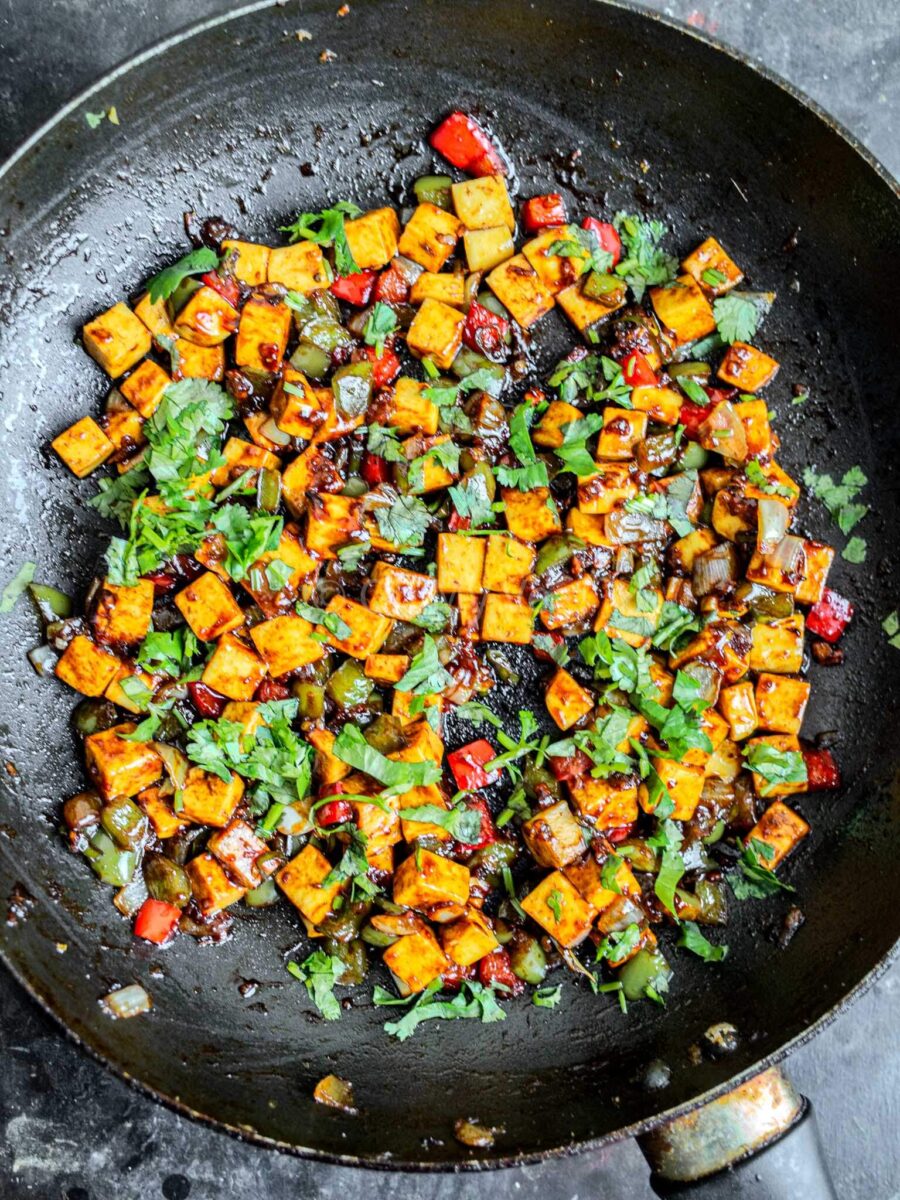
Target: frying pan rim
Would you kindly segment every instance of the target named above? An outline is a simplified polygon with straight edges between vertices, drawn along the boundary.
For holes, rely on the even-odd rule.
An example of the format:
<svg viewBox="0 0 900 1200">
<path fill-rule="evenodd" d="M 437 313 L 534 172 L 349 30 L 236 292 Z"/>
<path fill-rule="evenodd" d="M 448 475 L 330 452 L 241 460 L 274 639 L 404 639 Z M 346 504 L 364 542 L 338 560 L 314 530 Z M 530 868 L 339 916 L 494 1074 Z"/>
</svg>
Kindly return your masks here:
<svg viewBox="0 0 900 1200">
<path fill-rule="evenodd" d="M 626 1138 L 635 1137 L 669 1119 L 685 1115 L 787 1057 L 842 1015 L 890 966 L 900 950 L 900 939 L 826 1012 L 777 1049 L 716 1086 L 690 1100 L 609 1133 L 544 1150 L 486 1156 L 468 1161 L 407 1161 L 336 1153 L 284 1142 L 197 1111 L 182 1101 L 136 1078 L 73 1029 L 0 945 L 0 961 L 20 986 L 57 1023 L 72 1042 L 117 1077 L 170 1110 L 247 1143 L 304 1159 L 345 1167 L 417 1174 L 474 1172 L 539 1164 L 546 1161 L 595 1151 Z M 703 31 L 628 0 L 587 0 L 593 4 L 624 11 L 658 23 L 683 36 L 689 37 L 724 55 L 786 93 L 847 144 L 900 201 L 900 182 L 852 132 L 800 89 L 755 58 L 725 44 Z M 24 140 L 0 167 L 0 182 L 31 153 L 52 130 L 94 96 L 131 71 L 192 38 L 224 24 L 276 6 L 277 0 L 255 0 L 236 9 L 190 24 L 123 61 L 82 90 Z"/>
</svg>

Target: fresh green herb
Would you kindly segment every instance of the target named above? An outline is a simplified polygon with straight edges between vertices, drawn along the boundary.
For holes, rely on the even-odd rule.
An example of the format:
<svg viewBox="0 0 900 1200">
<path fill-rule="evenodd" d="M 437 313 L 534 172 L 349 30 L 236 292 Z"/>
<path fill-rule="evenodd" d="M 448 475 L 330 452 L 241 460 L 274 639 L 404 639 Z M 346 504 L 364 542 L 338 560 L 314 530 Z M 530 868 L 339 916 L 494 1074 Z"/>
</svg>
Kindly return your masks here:
<svg viewBox="0 0 900 1200">
<path fill-rule="evenodd" d="M 645 220 L 636 215 L 618 211 L 614 218 L 614 225 L 620 236 L 623 244 L 623 257 L 614 270 L 619 277 L 625 279 L 639 303 L 642 299 L 647 286 L 666 286 L 674 281 L 678 268 L 678 260 L 662 250 L 659 244 L 668 232 L 667 227 L 657 219 Z"/>
<path fill-rule="evenodd" d="M 481 839 L 481 814 L 477 809 L 469 808 L 462 802 L 448 809 L 431 804 L 403 808 L 403 819 L 431 823 L 444 829 L 458 842 L 465 845 L 477 844 Z"/>
<path fill-rule="evenodd" d="M 14 577 L 6 584 L 0 597 L 0 614 L 6 614 L 13 610 L 19 598 L 33 580 L 36 567 L 35 562 L 25 561 Z"/>
<path fill-rule="evenodd" d="M 336 638 L 342 640 L 351 636 L 352 630 L 349 624 L 337 613 L 330 613 L 321 608 L 299 600 L 295 605 L 295 610 L 298 615 L 314 624 L 320 624 Z"/>
<path fill-rule="evenodd" d="M 791 402 L 793 406 L 801 406 L 805 404 L 810 397 L 810 393 L 808 389 L 804 387 L 797 391 L 793 396 Z"/>
<path fill-rule="evenodd" d="M 650 844 L 660 846 L 663 852 L 654 885 L 654 891 L 657 897 L 672 916 L 677 918 L 675 907 L 675 891 L 686 869 L 685 862 L 681 852 L 683 836 L 677 825 L 669 819 L 661 821 L 658 834 L 648 840 Z"/>
<path fill-rule="evenodd" d="M 485 1024 L 505 1020 L 505 1013 L 496 1001 L 493 990 L 476 982 L 464 981 L 461 990 L 451 1000 L 439 1000 L 434 997 L 442 986 L 442 981 L 438 979 L 427 986 L 414 1002 L 409 1010 L 397 1021 L 385 1023 L 386 1033 L 400 1041 L 406 1041 L 423 1022 L 434 1019 L 454 1020 L 459 1019 L 476 1019 Z M 373 995 L 375 1005 L 407 1003 L 409 998 L 397 999 L 381 988 L 376 986 Z"/>
<path fill-rule="evenodd" d="M 412 492 L 425 490 L 425 466 L 430 459 L 452 474 L 458 473 L 460 454 L 460 448 L 451 440 L 435 443 L 424 454 L 413 459 L 409 464 L 408 479 L 408 486 Z"/>
<path fill-rule="evenodd" d="M 135 705 L 141 712 L 146 710 L 153 694 L 150 688 L 138 675 L 130 675 L 119 680 L 119 688 L 129 701 Z"/>
<path fill-rule="evenodd" d="M 282 591 L 289 583 L 295 570 L 280 559 L 274 559 L 265 566 L 265 575 L 268 588 L 274 593 Z"/>
<path fill-rule="evenodd" d="M 748 481 L 761 491 L 769 495 L 774 495 L 790 500 L 794 498 L 795 492 L 786 485 L 770 480 L 757 460 L 751 459 L 745 464 L 745 473 Z"/>
<path fill-rule="evenodd" d="M 731 344 L 738 342 L 750 342 L 756 333 L 763 312 L 758 300 L 746 294 L 733 292 L 715 300 L 713 304 L 713 312 L 718 332 L 725 341 Z"/>
<path fill-rule="evenodd" d="M 404 495 L 399 497 L 390 505 L 379 506 L 375 510 L 375 516 L 381 537 L 399 548 L 414 548 L 422 545 L 426 531 L 431 523 L 431 515 L 422 500 L 417 497 Z"/>
<path fill-rule="evenodd" d="M 340 833 L 348 839 L 341 858 L 322 881 L 322 887 L 329 887 L 337 883 L 350 882 L 350 901 L 369 900 L 379 892 L 380 888 L 368 875 L 369 865 L 367 854 L 368 837 L 353 821 L 343 825 L 329 827 L 329 834 Z"/>
<path fill-rule="evenodd" d="M 896 610 L 886 617 L 882 622 L 882 628 L 888 637 L 889 644 L 894 648 L 900 649 L 900 613 Z"/>
<path fill-rule="evenodd" d="M 503 730 L 503 723 L 486 705 L 478 701 L 467 701 L 455 707 L 453 711 L 454 716 L 471 722 L 476 725 L 489 724 L 499 730 Z"/>
<path fill-rule="evenodd" d="M 698 631 L 700 627 L 699 619 L 693 612 L 679 604 L 671 601 L 664 601 L 658 624 L 653 637 L 653 646 L 670 652 L 685 635 Z"/>
<path fill-rule="evenodd" d="M 562 425 L 563 443 L 553 451 L 563 462 L 563 471 L 569 471 L 579 476 L 586 476 L 596 472 L 596 463 L 587 448 L 587 439 L 597 433 L 603 426 L 603 416 L 599 413 L 592 413 Z"/>
<path fill-rule="evenodd" d="M 288 234 L 290 241 L 309 240 L 326 247 L 333 246 L 337 273 L 342 276 L 360 273 L 360 269 L 354 259 L 346 236 L 345 217 L 353 218 L 360 215 L 361 210 L 352 203 L 341 201 L 334 206 L 319 213 L 300 213 L 294 223 L 280 229 Z"/>
<path fill-rule="evenodd" d="M 391 306 L 381 301 L 377 301 L 369 314 L 364 330 L 363 336 L 366 344 L 375 347 L 377 357 L 381 357 L 384 352 L 386 338 L 394 333 L 398 325 L 396 313 Z"/>
<path fill-rule="evenodd" d="M 726 944 L 715 945 L 708 940 L 694 922 L 687 921 L 682 923 L 677 945 L 687 949 L 702 959 L 706 962 L 718 962 L 723 960 L 729 952 L 729 948 Z"/>
<path fill-rule="evenodd" d="M 277 549 L 283 530 L 283 517 L 261 511 L 253 513 L 241 504 L 226 504 L 217 510 L 212 519 L 212 528 L 223 536 L 227 553 L 221 565 L 233 580 L 239 581 L 247 577 L 253 564 L 264 554 Z"/>
<path fill-rule="evenodd" d="M 653 765 L 645 748 L 640 742 L 632 738 L 630 744 L 638 759 L 638 771 L 647 788 L 648 799 L 651 811 L 666 824 L 675 807 L 674 802 L 658 772 Z"/>
<path fill-rule="evenodd" d="M 712 288 L 720 287 L 728 282 L 726 275 L 720 271 L 714 268 L 707 268 L 701 274 L 702 281 Z"/>
<path fill-rule="evenodd" d="M 148 284 L 149 298 L 154 304 L 171 296 L 178 286 L 189 276 L 206 273 L 215 270 L 219 263 L 219 258 L 214 251 L 204 246 L 190 252 L 151 278 Z"/>
<path fill-rule="evenodd" d="M 557 923 L 561 922 L 562 918 L 562 907 L 564 898 L 562 893 L 558 889 L 554 889 L 547 895 L 547 906 L 553 914 Z"/>
<path fill-rule="evenodd" d="M 556 255 L 562 257 L 576 258 L 582 260 L 582 273 L 591 270 L 603 275 L 608 273 L 612 265 L 613 257 L 611 253 L 601 247 L 597 235 L 592 231 L 569 225 L 564 230 L 565 236 L 551 243 L 546 250 L 547 255 Z"/>
<path fill-rule="evenodd" d="M 448 495 L 459 516 L 470 520 L 470 529 L 494 523 L 495 518 L 485 476 L 479 472 L 468 477 L 459 484 L 448 489 Z"/>
<path fill-rule="evenodd" d="M 764 742 L 759 742 L 745 751 L 745 762 L 748 768 L 766 782 L 759 787 L 761 795 L 769 795 L 778 784 L 807 783 L 807 771 L 803 755 L 798 751 L 783 751 L 772 745 Z"/>
<path fill-rule="evenodd" d="M 760 840 L 753 838 L 744 848 L 739 863 L 740 874 L 730 873 L 727 878 L 737 900 L 756 899 L 764 899 L 780 891 L 794 892 L 794 888 L 778 879 L 765 863 L 771 861 L 774 856 L 773 848 Z"/>
<path fill-rule="evenodd" d="M 316 950 L 301 963 L 290 961 L 285 965 L 289 973 L 304 984 L 312 1001 L 326 1020 L 335 1021 L 340 1019 L 341 1011 L 340 1005 L 334 994 L 334 989 L 345 969 L 344 963 L 336 956 L 327 954 L 321 950 Z"/>
<path fill-rule="evenodd" d="M 366 539 L 362 541 L 355 542 L 339 547 L 336 552 L 343 569 L 349 572 L 358 570 L 362 559 L 371 551 L 371 543 Z"/>
<path fill-rule="evenodd" d="M 172 631 L 150 631 L 142 642 L 136 660 L 137 665 L 151 673 L 163 672 L 175 678 L 181 677 L 191 666 L 200 649 L 198 639 L 187 626 L 181 626 Z"/>
<path fill-rule="evenodd" d="M 534 1006 L 542 1008 L 556 1008 L 560 1001 L 562 992 L 562 985 L 558 985 L 553 988 L 548 987 L 536 989 L 532 994 L 532 1001 Z"/>
<path fill-rule="evenodd" d="M 677 383 L 690 401 L 696 405 L 706 407 L 710 405 L 710 398 L 704 389 L 696 380 L 680 374 L 677 378 Z"/>
<path fill-rule="evenodd" d="M 503 378 L 495 371 L 482 366 L 459 381 L 448 384 L 432 384 L 424 389 L 422 396 L 442 409 L 458 404 L 461 394 L 479 390 L 484 391 L 497 399 L 502 392 Z"/>
<path fill-rule="evenodd" d="M 388 462 L 406 462 L 406 457 L 401 446 L 397 432 L 393 428 L 376 424 L 370 424 L 367 429 L 367 441 L 366 448 L 368 452 L 383 458 Z"/>
<path fill-rule="evenodd" d="M 564 667 L 570 660 L 571 656 L 565 641 L 557 642 L 548 634 L 539 633 L 534 636 L 532 643 L 534 648 L 547 654 L 557 666 Z"/>
<path fill-rule="evenodd" d="M 853 564 L 861 564 L 866 560 L 867 550 L 867 543 L 865 539 L 855 535 L 849 539 L 847 544 L 842 551 L 841 555 L 843 559 Z"/>
<path fill-rule="evenodd" d="M 510 432 L 509 443 L 521 466 L 517 468 L 497 467 L 495 473 L 498 480 L 503 486 L 514 487 L 522 491 L 529 491 L 535 488 L 549 486 L 549 480 L 546 464 L 538 459 L 531 439 L 530 430 L 538 411 L 538 406 L 525 402 L 516 406 L 509 422 Z"/>
<path fill-rule="evenodd" d="M 437 645 L 433 638 L 427 632 L 424 636 L 422 650 L 413 656 L 410 666 L 395 686 L 396 690 L 424 696 L 430 696 L 440 692 L 454 683 L 453 678 L 440 662 Z"/>
<path fill-rule="evenodd" d="M 484 765 L 485 771 L 489 773 L 503 769 L 508 769 L 513 779 L 518 779 L 520 774 L 515 765 L 518 761 L 538 748 L 537 723 L 534 714 L 529 710 L 519 710 L 520 734 L 517 740 L 513 739 L 500 728 L 497 732 L 497 740 L 505 751 Z"/>
<path fill-rule="evenodd" d="M 610 933 L 598 943 L 594 962 L 601 962 L 605 960 L 619 962 L 637 949 L 640 944 L 643 934 L 640 926 L 633 922 L 623 930 Z"/>
<path fill-rule="evenodd" d="M 656 585 L 658 577 L 658 569 L 655 563 L 647 562 L 637 569 L 630 578 L 628 585 L 629 591 L 635 598 L 636 607 L 642 612 L 654 612 L 657 606 Z"/>
<path fill-rule="evenodd" d="M 420 614 L 409 621 L 410 624 L 423 629 L 431 633 L 439 633 L 444 631 L 449 624 L 453 608 L 448 602 L 436 601 L 426 605 Z"/>
<path fill-rule="evenodd" d="M 398 794 L 422 786 L 438 782 L 442 774 L 440 766 L 432 762 L 398 762 L 388 758 L 366 742 L 361 730 L 356 725 L 347 723 L 334 742 L 332 752 L 335 757 L 370 776 L 385 786 L 390 794 Z"/>
</svg>

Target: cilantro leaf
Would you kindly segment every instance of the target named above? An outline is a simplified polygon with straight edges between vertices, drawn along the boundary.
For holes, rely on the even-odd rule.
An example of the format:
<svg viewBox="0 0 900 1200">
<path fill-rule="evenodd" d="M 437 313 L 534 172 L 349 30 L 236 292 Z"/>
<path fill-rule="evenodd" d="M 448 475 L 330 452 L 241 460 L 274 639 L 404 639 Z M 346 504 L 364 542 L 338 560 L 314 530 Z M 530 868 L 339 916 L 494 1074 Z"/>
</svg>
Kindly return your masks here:
<svg viewBox="0 0 900 1200">
<path fill-rule="evenodd" d="M 442 665 L 438 656 L 437 644 L 427 632 L 424 636 L 422 650 L 413 656 L 410 666 L 395 686 L 398 691 L 430 696 L 442 691 L 453 684 L 453 678 Z"/>
<path fill-rule="evenodd" d="M 154 304 L 171 296 L 184 279 L 192 275 L 201 274 L 214 270 L 219 265 L 219 257 L 214 251 L 204 246 L 192 251 L 161 271 L 150 279 L 148 287 L 150 301 Z"/>
<path fill-rule="evenodd" d="M 698 616 L 683 606 L 672 601 L 664 601 L 658 624 L 652 640 L 654 647 L 664 650 L 672 650 L 676 643 L 686 634 L 699 631 L 700 625 Z"/>
<path fill-rule="evenodd" d="M 326 1020 L 335 1021 L 340 1019 L 341 1011 L 340 1005 L 334 994 L 334 989 L 345 969 L 343 961 L 336 956 L 327 954 L 321 950 L 316 950 L 299 964 L 290 960 L 286 965 L 288 971 L 295 978 L 303 982 L 312 1001 Z"/>
<path fill-rule="evenodd" d="M 397 497 L 396 501 L 389 506 L 380 506 L 375 509 L 375 517 L 381 536 L 396 546 L 406 548 L 420 546 L 424 540 L 424 536 L 431 523 L 431 515 L 422 500 L 417 497 L 404 495 Z"/>
<path fill-rule="evenodd" d="M 841 557 L 850 563 L 857 564 L 863 563 L 866 559 L 867 551 L 867 544 L 866 540 L 858 536 L 853 536 L 848 542 L 842 551 Z"/>
<path fill-rule="evenodd" d="M 771 861 L 773 854 L 772 847 L 756 839 L 751 839 L 744 848 L 739 863 L 739 873 L 730 873 L 727 878 L 737 900 L 756 899 L 764 899 L 780 891 L 794 892 L 793 887 L 778 879 L 762 860 Z"/>
<path fill-rule="evenodd" d="M 277 548 L 282 534 L 284 522 L 281 516 L 261 511 L 253 513 L 244 506 L 237 504 L 225 504 L 217 510 L 212 519 L 212 528 L 223 535 L 227 555 L 221 565 L 233 580 L 240 581 L 248 575 L 252 566 L 264 554 Z"/>
<path fill-rule="evenodd" d="M 345 217 L 355 217 L 361 215 L 361 210 L 350 202 L 339 202 L 331 208 L 315 213 L 301 213 L 291 225 L 281 227 L 281 231 L 287 233 L 290 241 L 309 240 L 326 247 L 333 246 L 336 270 L 341 277 L 362 272 L 354 260 L 346 234 Z"/>
<path fill-rule="evenodd" d="M 366 344 L 375 347 L 378 358 L 383 355 L 386 338 L 395 332 L 398 326 L 397 316 L 393 308 L 389 305 L 381 301 L 377 301 L 369 314 L 364 330 L 363 337 Z"/>
<path fill-rule="evenodd" d="M 748 768 L 766 782 L 760 788 L 761 796 L 769 795 L 777 784 L 807 783 L 807 770 L 803 756 L 799 751 L 783 751 L 768 743 L 760 742 L 745 750 L 745 762 Z"/>
<path fill-rule="evenodd" d="M 482 819 L 479 811 L 461 803 L 447 809 L 431 804 L 403 808 L 403 819 L 430 823 L 445 829 L 456 841 L 466 845 L 477 844 L 481 839 Z"/>
<path fill-rule="evenodd" d="M 441 989 L 441 980 L 437 979 L 427 986 L 413 1003 L 411 1007 L 399 1020 L 385 1023 L 385 1032 L 400 1041 L 406 1041 L 424 1021 L 436 1019 L 476 1019 L 486 1024 L 504 1020 L 505 1014 L 502 1008 L 497 1004 L 493 990 L 477 982 L 464 981 L 461 990 L 451 1000 L 437 1000 L 434 994 Z M 382 988 L 375 988 L 373 999 L 376 1005 L 407 1003 L 407 998 L 400 999 L 393 997 Z"/>
<path fill-rule="evenodd" d="M 383 458 L 388 462 L 406 462 L 406 457 L 400 444 L 399 436 L 393 428 L 376 424 L 372 424 L 367 427 L 367 439 L 366 448 L 368 452 Z"/>
<path fill-rule="evenodd" d="M 347 723 L 341 731 L 335 741 L 332 750 L 334 756 L 386 786 L 390 794 L 396 794 L 439 781 L 442 773 L 439 765 L 433 762 L 399 762 L 390 759 L 370 745 L 356 725 Z"/>
<path fill-rule="evenodd" d="M 295 605 L 295 610 L 297 614 L 312 623 L 321 625 L 336 638 L 342 640 L 351 636 L 352 630 L 348 623 L 337 613 L 330 613 L 325 610 L 302 601 L 298 601 Z"/>
<path fill-rule="evenodd" d="M 613 223 L 623 243 L 623 257 L 615 269 L 615 273 L 626 280 L 636 299 L 640 303 L 647 286 L 665 286 L 675 279 L 678 268 L 678 260 L 662 250 L 659 244 L 668 232 L 667 227 L 657 219 L 645 220 L 637 215 L 619 211 L 614 217 Z"/>
<path fill-rule="evenodd" d="M 677 945 L 691 951 L 706 962 L 718 962 L 723 960 L 729 952 L 729 948 L 726 944 L 715 945 L 708 940 L 697 925 L 690 921 L 684 921 L 682 925 Z"/>
<path fill-rule="evenodd" d="M 713 304 L 713 313 L 718 332 L 725 341 L 731 344 L 735 342 L 751 342 L 756 332 L 762 314 L 757 300 L 739 292 L 732 292 L 727 295 L 716 299 Z"/>
<path fill-rule="evenodd" d="M 448 490 L 448 494 L 459 516 L 463 518 L 469 517 L 471 528 L 477 528 L 494 522 L 494 514 L 485 476 L 479 472 L 464 479 L 459 485 L 451 486 Z"/>
<path fill-rule="evenodd" d="M 896 610 L 886 616 L 882 622 L 882 629 L 888 637 L 889 643 L 894 648 L 900 649 L 900 613 Z"/>
</svg>

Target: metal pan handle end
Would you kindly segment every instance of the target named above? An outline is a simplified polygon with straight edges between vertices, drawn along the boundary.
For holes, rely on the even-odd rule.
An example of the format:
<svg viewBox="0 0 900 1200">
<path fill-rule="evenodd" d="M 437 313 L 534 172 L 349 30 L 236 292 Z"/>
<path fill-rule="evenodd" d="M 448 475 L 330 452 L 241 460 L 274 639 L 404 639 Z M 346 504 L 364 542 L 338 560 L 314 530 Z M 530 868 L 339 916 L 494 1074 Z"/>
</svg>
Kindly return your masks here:
<svg viewBox="0 0 900 1200">
<path fill-rule="evenodd" d="M 824 1155 L 811 1103 L 798 1094 L 779 1068 L 771 1068 L 730 1092 L 684 1116 L 664 1123 L 639 1139 L 639 1144 L 652 1169 L 651 1186 L 658 1197 L 695 1197 L 699 1200 L 798 1200 L 837 1200 Z"/>
</svg>

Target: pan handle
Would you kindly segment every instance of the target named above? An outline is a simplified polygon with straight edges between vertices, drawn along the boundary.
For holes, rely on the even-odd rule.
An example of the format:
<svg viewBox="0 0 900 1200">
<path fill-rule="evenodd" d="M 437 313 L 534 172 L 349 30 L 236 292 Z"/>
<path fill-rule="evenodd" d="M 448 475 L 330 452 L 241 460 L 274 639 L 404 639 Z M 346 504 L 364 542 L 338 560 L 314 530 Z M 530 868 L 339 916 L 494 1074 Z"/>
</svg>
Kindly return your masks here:
<svg viewBox="0 0 900 1200">
<path fill-rule="evenodd" d="M 728 1093 L 686 1115 L 664 1123 L 639 1139 L 639 1144 L 652 1169 L 651 1186 L 658 1197 L 695 1197 L 699 1200 L 738 1200 L 742 1197 L 757 1200 L 836 1200 L 811 1104 L 796 1092 L 780 1068 L 771 1068 Z"/>
</svg>

